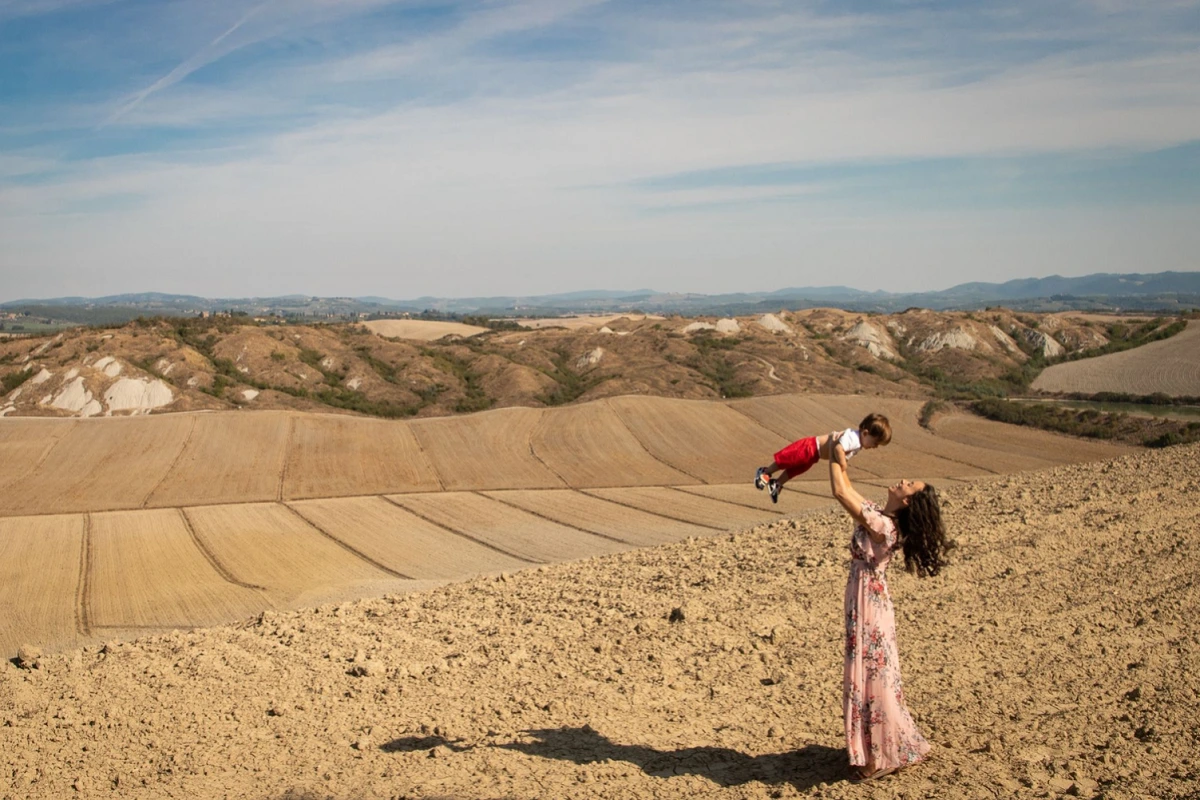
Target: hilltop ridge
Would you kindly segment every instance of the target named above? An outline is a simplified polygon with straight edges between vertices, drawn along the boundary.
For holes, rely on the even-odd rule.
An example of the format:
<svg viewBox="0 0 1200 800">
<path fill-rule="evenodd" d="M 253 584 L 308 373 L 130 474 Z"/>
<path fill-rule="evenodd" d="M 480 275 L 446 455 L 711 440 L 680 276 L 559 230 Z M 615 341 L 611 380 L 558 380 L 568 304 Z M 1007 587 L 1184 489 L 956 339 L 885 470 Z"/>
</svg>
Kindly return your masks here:
<svg viewBox="0 0 1200 800">
<path fill-rule="evenodd" d="M 715 399 L 803 392 L 872 394 L 883 397 L 927 398 L 934 383 L 1002 385 L 1025 380 L 1028 365 L 1104 347 L 1115 334 L 1112 325 L 1066 314 L 1029 315 L 998 308 L 985 312 L 939 312 L 915 309 L 887 316 L 823 308 L 736 317 L 611 317 L 570 321 L 538 320 L 534 329 L 508 322 L 494 330 L 425 322 L 436 332 L 425 338 L 387 338 L 358 325 L 260 325 L 233 317 L 143 320 L 112 328 L 76 328 L 51 337 L 0 340 L 1 416 L 87 416 L 229 408 L 333 410 L 396 418 L 435 416 L 513 406 L 543 407 L 631 394 L 698 399 Z M 447 328 L 477 334 L 441 336 Z"/>
</svg>

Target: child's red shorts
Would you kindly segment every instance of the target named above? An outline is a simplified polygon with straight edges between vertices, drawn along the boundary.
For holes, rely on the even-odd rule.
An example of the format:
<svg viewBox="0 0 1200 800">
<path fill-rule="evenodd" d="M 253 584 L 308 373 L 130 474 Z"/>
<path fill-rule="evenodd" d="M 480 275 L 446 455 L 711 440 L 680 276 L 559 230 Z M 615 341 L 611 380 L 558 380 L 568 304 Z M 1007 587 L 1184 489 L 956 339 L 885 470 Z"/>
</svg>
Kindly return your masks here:
<svg viewBox="0 0 1200 800">
<path fill-rule="evenodd" d="M 776 453 L 773 458 L 775 464 L 785 470 L 789 479 L 806 472 L 819 461 L 819 451 L 816 437 L 808 437 L 792 443 Z"/>
</svg>

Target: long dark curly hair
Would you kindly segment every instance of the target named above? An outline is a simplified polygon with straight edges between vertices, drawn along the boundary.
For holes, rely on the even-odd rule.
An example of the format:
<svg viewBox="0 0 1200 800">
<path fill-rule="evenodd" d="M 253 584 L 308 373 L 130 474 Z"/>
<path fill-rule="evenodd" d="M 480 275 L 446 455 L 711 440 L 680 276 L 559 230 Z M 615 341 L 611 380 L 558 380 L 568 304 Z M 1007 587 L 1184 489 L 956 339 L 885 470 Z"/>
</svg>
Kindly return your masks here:
<svg viewBox="0 0 1200 800">
<path fill-rule="evenodd" d="M 898 510 L 895 515 L 901 545 L 904 552 L 905 569 L 922 577 L 936 576 L 947 563 L 946 554 L 955 544 L 947 540 L 936 489 L 928 483 L 925 488 L 909 497 L 908 505 Z"/>
</svg>

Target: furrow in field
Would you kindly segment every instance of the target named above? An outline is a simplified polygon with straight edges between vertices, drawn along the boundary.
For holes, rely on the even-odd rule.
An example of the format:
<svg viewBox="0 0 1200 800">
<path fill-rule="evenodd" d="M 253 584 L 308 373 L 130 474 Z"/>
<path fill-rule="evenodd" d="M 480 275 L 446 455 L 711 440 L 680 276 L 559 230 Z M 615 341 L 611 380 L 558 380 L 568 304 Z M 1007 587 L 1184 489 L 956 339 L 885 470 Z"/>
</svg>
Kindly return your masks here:
<svg viewBox="0 0 1200 800">
<path fill-rule="evenodd" d="M 389 499 L 425 519 L 463 533 L 530 562 L 543 563 L 569 560 L 629 549 L 625 545 L 541 518 L 474 493 L 449 492 L 440 494 L 392 495 Z"/>
<path fill-rule="evenodd" d="M 36 473 L 7 487 L 6 514 L 44 513 L 48 509 L 66 512 L 136 508 L 168 469 L 192 422 L 186 415 L 164 415 L 147 418 L 108 418 L 82 420 L 68 431 Z"/>
<path fill-rule="evenodd" d="M 770 456 L 780 445 L 777 435 L 740 413 L 724 405 L 705 402 L 646 397 L 619 397 L 608 402 L 636 439 L 659 461 L 706 483 L 732 483 L 743 479 L 747 469 L 769 462 Z"/>
<path fill-rule="evenodd" d="M 473 490 L 519 488 L 563 488 L 563 481 L 535 457 L 530 448 L 531 435 L 544 411 L 524 408 L 507 408 L 459 417 L 418 420 L 409 424 L 423 450 L 433 464 L 446 490 Z"/>
<path fill-rule="evenodd" d="M 528 566 L 528 562 L 514 558 L 447 530 L 379 497 L 359 497 L 355 498 L 298 501 L 288 504 L 307 519 L 382 564 L 416 579 L 435 580 L 459 579 L 475 574 L 516 570 Z"/>
<path fill-rule="evenodd" d="M 56 444 L 77 424 L 78 420 L 40 419 L 0 419 L 0 489 L 37 472 Z"/>
<path fill-rule="evenodd" d="M 281 493 L 284 499 L 300 499 L 405 492 L 438 491 L 439 484 L 431 464 L 422 451 L 409 425 L 403 422 L 328 415 L 297 416 Z"/>
<path fill-rule="evenodd" d="M 325 597 L 331 589 L 365 588 L 396 577 L 340 546 L 286 507 L 271 503 L 198 507 L 187 509 L 187 516 L 197 534 L 220 562 L 226 565 L 239 582 L 264 587 L 274 603 L 281 604 L 307 602 L 314 591 Z"/>
<path fill-rule="evenodd" d="M 545 415 L 532 434 L 533 451 L 572 487 L 590 487 L 652 485 L 695 483 L 695 479 L 663 463 L 650 454 L 634 436 L 606 401 L 554 409 Z"/>
<path fill-rule="evenodd" d="M 783 514 L 768 507 L 759 510 L 666 487 L 629 487 L 586 490 L 585 494 L 645 511 L 717 530 L 727 530 L 751 526 L 777 519 Z M 766 505 L 770 506 L 769 497 Z"/>
<path fill-rule="evenodd" d="M 487 496 L 557 522 L 618 539 L 636 546 L 650 546 L 694 536 L 706 536 L 712 533 L 711 529 L 685 522 L 673 520 L 623 506 L 573 490 L 513 490 L 486 492 Z"/>
<path fill-rule="evenodd" d="M 28 642 L 41 645 L 70 646 L 77 638 L 77 597 L 80 578 L 80 554 L 83 547 L 84 519 L 81 515 L 0 518 L 0 655 L 10 659 L 21 645 Z"/>
<path fill-rule="evenodd" d="M 165 479 L 145 500 L 147 508 L 263 501 L 273 501 L 277 495 L 291 415 L 286 412 L 264 412 L 200 415 L 186 447 Z"/>
<path fill-rule="evenodd" d="M 92 514 L 91 535 L 91 572 L 86 600 L 91 610 L 91 623 L 94 628 L 162 628 L 214 624 L 243 617 L 270 606 L 267 597 L 261 592 L 231 583 L 223 578 L 196 546 L 180 515 L 173 509 Z"/>
<path fill-rule="evenodd" d="M 795 490 L 801 485 L 799 481 L 787 484 L 779 496 L 777 503 L 772 503 L 767 490 L 757 490 L 750 481 L 741 484 L 674 487 L 679 491 L 728 503 L 759 511 L 767 511 L 781 515 L 798 513 L 816 508 L 827 507 L 834 502 L 830 492 L 828 482 L 822 484 L 825 490 L 823 497 L 818 493 L 819 489 L 816 485 L 809 485 L 811 492 L 803 492 Z"/>
</svg>

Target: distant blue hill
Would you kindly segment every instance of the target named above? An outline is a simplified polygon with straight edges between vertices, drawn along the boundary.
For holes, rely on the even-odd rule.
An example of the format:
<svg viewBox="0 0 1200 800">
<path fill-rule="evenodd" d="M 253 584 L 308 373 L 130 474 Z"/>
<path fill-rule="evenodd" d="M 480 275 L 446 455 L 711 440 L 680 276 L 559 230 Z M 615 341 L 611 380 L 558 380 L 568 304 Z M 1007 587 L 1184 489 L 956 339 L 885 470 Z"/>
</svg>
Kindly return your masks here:
<svg viewBox="0 0 1200 800">
<path fill-rule="evenodd" d="M 1200 272 L 1163 272 L 1150 274 L 1095 274 L 1072 278 L 1057 276 L 1013 280 L 1001 283 L 969 282 L 943 290 L 913 293 L 866 291 L 844 286 L 795 287 L 757 293 L 704 294 L 639 290 L 590 290 L 537 296 L 427 297 L 399 300 L 378 296 L 325 298 L 301 295 L 260 298 L 211 298 L 150 292 L 90 298 L 74 297 L 18 300 L 0 304 L 0 309 L 68 321 L 107 321 L 157 315 L 192 315 L 202 312 L 232 311 L 252 315 L 277 315 L 334 319 L 362 315 L 423 314 L 433 316 L 475 315 L 516 316 L 635 311 L 688 315 L 741 314 L 822 306 L 886 313 L 917 306 L 937 310 L 970 310 L 995 305 L 1030 311 L 1087 310 L 1161 311 L 1170 312 L 1200 308 Z"/>
</svg>

